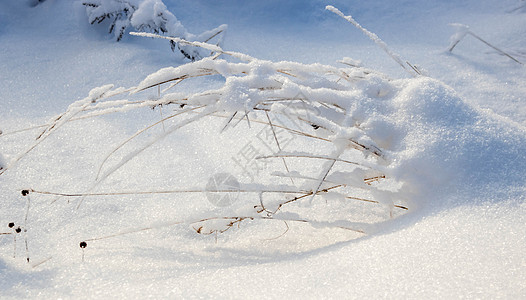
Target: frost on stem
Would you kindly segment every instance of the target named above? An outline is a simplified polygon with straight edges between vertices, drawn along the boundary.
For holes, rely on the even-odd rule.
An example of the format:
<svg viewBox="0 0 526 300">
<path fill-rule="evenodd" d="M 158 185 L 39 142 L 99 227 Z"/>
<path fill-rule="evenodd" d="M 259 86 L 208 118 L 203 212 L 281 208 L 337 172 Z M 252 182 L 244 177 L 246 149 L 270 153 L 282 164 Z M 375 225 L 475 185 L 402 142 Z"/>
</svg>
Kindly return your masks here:
<svg viewBox="0 0 526 300">
<path fill-rule="evenodd" d="M 115 36 L 116 41 L 120 41 L 128 29 L 131 28 L 138 31 L 159 34 L 171 37 L 179 37 L 186 40 L 205 42 L 209 42 L 214 38 L 219 46 L 222 42 L 226 25 L 222 25 L 209 31 L 204 32 L 199 35 L 190 34 L 171 12 L 167 8 L 161 0 L 87 0 L 82 3 L 86 8 L 89 23 L 93 25 L 103 23 L 109 24 L 108 31 Z M 210 53 L 198 48 L 180 44 L 170 40 L 170 46 L 172 50 L 180 53 L 186 58 L 194 61 L 210 55 Z"/>
<path fill-rule="evenodd" d="M 400 55 L 392 51 L 383 40 L 380 39 L 375 33 L 371 32 L 365 28 L 355 21 L 351 15 L 345 15 L 338 9 L 333 6 L 330 5 L 326 6 L 326 10 L 330 11 L 344 19 L 353 25 L 361 31 L 385 52 L 408 73 L 413 76 L 422 75 L 420 71 L 416 66 L 412 64 L 407 61 L 403 62 L 403 60 Z M 412 69 L 407 69 L 406 65 L 410 67 Z"/>
</svg>

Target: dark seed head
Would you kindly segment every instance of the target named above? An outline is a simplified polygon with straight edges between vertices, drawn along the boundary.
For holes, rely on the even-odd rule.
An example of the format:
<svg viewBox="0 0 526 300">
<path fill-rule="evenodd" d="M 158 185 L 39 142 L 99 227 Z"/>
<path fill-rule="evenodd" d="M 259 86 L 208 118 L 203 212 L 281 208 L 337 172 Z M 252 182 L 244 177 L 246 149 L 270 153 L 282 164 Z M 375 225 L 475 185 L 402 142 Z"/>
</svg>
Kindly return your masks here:
<svg viewBox="0 0 526 300">
<path fill-rule="evenodd" d="M 16 228 L 15 231 L 16 233 L 20 233 L 22 231 L 20 227 Z"/>
<path fill-rule="evenodd" d="M 9 228 L 13 228 L 15 225 L 16 224 L 12 222 L 11 221 L 8 225 Z"/>
<path fill-rule="evenodd" d="M 29 194 L 29 190 L 22 190 L 21 192 L 22 196 L 27 196 Z"/>
<path fill-rule="evenodd" d="M 87 243 L 84 241 L 82 241 L 79 246 L 81 247 L 79 248 L 86 248 L 87 247 Z"/>
</svg>

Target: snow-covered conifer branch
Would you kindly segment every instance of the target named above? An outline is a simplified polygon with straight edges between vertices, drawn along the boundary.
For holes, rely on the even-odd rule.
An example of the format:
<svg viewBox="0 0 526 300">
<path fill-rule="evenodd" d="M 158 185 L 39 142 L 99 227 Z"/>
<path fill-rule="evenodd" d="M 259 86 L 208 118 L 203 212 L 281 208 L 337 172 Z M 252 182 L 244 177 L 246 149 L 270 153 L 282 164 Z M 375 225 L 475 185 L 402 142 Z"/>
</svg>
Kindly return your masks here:
<svg viewBox="0 0 526 300">
<path fill-rule="evenodd" d="M 222 44 L 224 33 L 226 29 L 226 25 L 222 25 L 198 35 L 191 34 L 186 29 L 168 9 L 161 0 L 86 0 L 82 3 L 86 8 L 89 23 L 92 24 L 108 23 L 108 31 L 115 36 L 116 41 L 121 41 L 128 29 L 163 35 L 170 37 L 176 37 L 191 41 L 208 42 L 215 40 L 218 45 Z M 170 39 L 170 46 L 172 51 L 180 53 L 186 58 L 194 61 L 210 55 L 210 52 L 205 51 L 201 48 L 197 48 L 187 44 L 181 44 Z"/>
</svg>

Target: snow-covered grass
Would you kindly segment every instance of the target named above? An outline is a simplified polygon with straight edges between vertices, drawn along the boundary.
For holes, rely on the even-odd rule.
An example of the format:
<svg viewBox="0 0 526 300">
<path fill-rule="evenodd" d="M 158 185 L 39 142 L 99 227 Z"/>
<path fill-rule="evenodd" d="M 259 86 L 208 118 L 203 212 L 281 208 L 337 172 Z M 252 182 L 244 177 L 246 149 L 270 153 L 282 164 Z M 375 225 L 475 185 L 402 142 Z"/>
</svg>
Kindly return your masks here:
<svg viewBox="0 0 526 300">
<path fill-rule="evenodd" d="M 247 19 L 227 7 L 240 4 L 233 0 L 221 8 L 206 2 L 163 1 L 189 30 L 197 32 L 229 22 L 224 55 L 187 64 L 173 57 L 165 41 L 129 36 L 117 44 L 90 27 L 81 3 L 49 0 L 32 9 L 13 1 L 0 4 L 1 39 L 0 94 L 0 165 L 7 168 L 0 178 L 0 234 L 0 290 L 5 298 L 142 298 L 282 297 L 305 298 L 430 298 L 521 298 L 526 296 L 526 212 L 523 175 L 526 163 L 525 67 L 465 39 L 448 54 L 449 23 L 463 23 L 501 49 L 526 49 L 526 42 L 517 38 L 524 29 L 523 12 L 508 13 L 519 1 L 486 1 L 426 3 L 413 0 L 398 4 L 373 1 L 353 6 L 336 1 L 335 5 L 353 16 L 428 75 L 412 78 L 359 31 L 331 13 L 322 14 L 324 6 L 316 1 L 290 1 L 283 8 L 279 1 L 240 6 Z M 41 192 L 106 194 L 81 197 L 46 195 Z M 115 113 L 86 118 L 109 110 Z M 281 193 L 261 192 L 280 188 Z M 433 11 L 433 21 L 425 14 Z"/>
</svg>

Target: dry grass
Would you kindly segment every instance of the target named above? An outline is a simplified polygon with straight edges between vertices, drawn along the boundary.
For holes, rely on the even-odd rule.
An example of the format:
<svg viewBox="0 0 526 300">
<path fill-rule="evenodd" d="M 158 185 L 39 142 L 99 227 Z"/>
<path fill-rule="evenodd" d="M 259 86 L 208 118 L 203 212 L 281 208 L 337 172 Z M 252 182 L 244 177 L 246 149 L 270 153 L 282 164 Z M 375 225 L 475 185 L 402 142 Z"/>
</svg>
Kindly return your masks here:
<svg viewBox="0 0 526 300">
<path fill-rule="evenodd" d="M 7 134 L 43 128 L 35 142 L 9 164 L 0 174 L 14 168 L 18 162 L 61 127 L 73 121 L 136 109 L 162 107 L 167 111 L 173 110 L 156 122 L 141 129 L 121 142 L 106 155 L 95 172 L 97 176 L 89 189 L 81 192 L 51 191 L 28 189 L 30 193 L 78 199 L 77 208 L 81 208 L 84 198 L 113 197 L 128 195 L 145 195 L 203 193 L 240 193 L 257 195 L 260 203 L 236 203 L 231 205 L 248 205 L 252 213 L 239 216 L 213 216 L 185 222 L 191 225 L 197 233 L 206 235 L 222 233 L 247 220 L 276 221 L 284 222 L 288 228 L 290 222 L 308 223 L 316 227 L 340 228 L 368 235 L 371 222 L 357 222 L 347 218 L 338 218 L 321 220 L 300 216 L 310 205 L 314 214 L 319 208 L 312 205 L 320 199 L 329 202 L 325 196 L 340 198 L 344 206 L 350 203 L 363 203 L 372 207 L 381 206 L 389 210 L 384 219 L 392 218 L 394 209 L 402 213 L 411 209 L 397 193 L 382 186 L 389 180 L 394 180 L 387 171 L 389 163 L 385 152 L 354 115 L 356 108 L 364 98 L 360 84 L 374 77 L 389 82 L 388 78 L 368 69 L 347 64 L 341 67 L 318 64 L 304 64 L 293 62 L 275 62 L 260 60 L 242 53 L 226 51 L 215 45 L 144 33 L 133 33 L 136 35 L 167 39 L 179 44 L 205 48 L 214 53 L 211 57 L 174 68 L 163 69 L 147 77 L 135 87 L 115 89 L 110 85 L 94 89 L 87 98 L 74 103 L 62 114 L 53 119 L 49 124 L 11 132 Z M 284 181 L 277 186 L 258 181 L 254 184 L 240 184 L 238 189 L 213 189 L 202 187 L 184 187 L 150 191 L 97 191 L 99 185 L 130 161 L 161 140 L 186 126 L 204 121 L 210 118 L 218 118 L 225 121 L 217 132 L 223 132 L 246 120 L 248 126 L 247 135 L 254 134 L 253 124 L 268 126 L 272 133 L 272 139 L 277 151 L 271 155 L 259 156 L 259 160 L 280 159 L 285 173 L 274 177 Z M 219 88 L 196 92 L 178 88 L 181 82 L 221 75 L 224 84 Z M 114 234 L 84 240 L 88 242 L 184 223 L 176 221 L 160 225 L 122 231 Z M 114 99 L 126 95 L 141 96 L 141 91 L 157 89 L 159 95 L 157 99 L 138 100 Z M 296 136 L 291 150 L 285 151 L 277 131 L 282 130 Z M 140 136 L 160 126 L 164 128 L 153 140 L 145 141 Z M 321 143 L 332 149 L 323 155 L 306 146 Z M 306 174 L 302 166 L 318 164 L 317 174 Z M 124 146 L 133 141 L 138 141 L 140 145 L 128 150 Z M 283 212 L 296 212 L 297 217 L 291 217 Z"/>
</svg>

